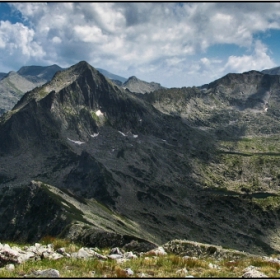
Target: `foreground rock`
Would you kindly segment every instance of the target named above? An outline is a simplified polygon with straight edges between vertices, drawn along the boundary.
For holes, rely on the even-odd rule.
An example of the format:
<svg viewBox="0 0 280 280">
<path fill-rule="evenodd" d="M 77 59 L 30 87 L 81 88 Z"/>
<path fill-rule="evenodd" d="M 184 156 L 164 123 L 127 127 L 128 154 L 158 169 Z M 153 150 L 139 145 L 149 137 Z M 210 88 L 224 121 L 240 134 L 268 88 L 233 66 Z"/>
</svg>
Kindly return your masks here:
<svg viewBox="0 0 280 280">
<path fill-rule="evenodd" d="M 242 275 L 242 278 L 268 278 L 268 276 L 258 270 L 258 268 L 254 266 L 250 266 L 248 267 L 242 271 L 245 273 Z"/>
<path fill-rule="evenodd" d="M 33 260 L 34 261 L 44 259 L 57 260 L 63 258 L 69 258 L 86 259 L 95 258 L 101 260 L 113 259 L 120 263 L 124 262 L 128 260 L 139 258 L 136 254 L 131 251 L 126 252 L 118 247 L 112 248 L 107 257 L 97 252 L 98 248 L 92 249 L 94 248 L 81 247 L 77 252 L 67 253 L 64 248 L 54 249 L 52 244 L 44 245 L 37 243 L 31 246 L 26 246 L 21 249 L 21 248 L 15 246 L 11 247 L 7 244 L 3 245 L 0 242 L 0 267 L 6 266 L 6 268 L 12 270 L 12 264 L 19 264 L 29 260 Z M 162 247 L 155 249 L 157 255 L 157 251 L 162 253 Z"/>
<path fill-rule="evenodd" d="M 31 273 L 33 274 L 28 275 L 24 275 L 24 278 L 59 278 L 60 276 L 60 274 L 58 270 L 52 269 L 48 269 L 44 270 L 38 270 Z"/>
<path fill-rule="evenodd" d="M 239 251 L 235 250 L 231 250 L 225 249 L 221 246 L 219 246 L 190 241 L 184 240 L 173 240 L 163 245 L 163 249 L 167 251 L 166 252 L 184 256 L 189 257 L 199 257 L 201 258 L 210 256 L 216 258 L 225 258 L 238 259 L 242 257 L 250 256 L 254 256 L 254 255 Z"/>
</svg>

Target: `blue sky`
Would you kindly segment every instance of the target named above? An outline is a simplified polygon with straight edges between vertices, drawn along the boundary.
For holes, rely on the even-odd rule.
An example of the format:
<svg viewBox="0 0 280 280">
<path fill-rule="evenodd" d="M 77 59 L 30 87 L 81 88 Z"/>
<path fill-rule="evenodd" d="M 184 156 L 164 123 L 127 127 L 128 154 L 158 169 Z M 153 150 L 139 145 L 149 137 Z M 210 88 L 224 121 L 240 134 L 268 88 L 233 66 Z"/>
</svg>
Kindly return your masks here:
<svg viewBox="0 0 280 280">
<path fill-rule="evenodd" d="M 110 3 L 83 3 L 75 2 L 59 3 L 28 2 L 24 3 L 8 2 L 0 2 L 0 72 L 17 71 L 21 66 L 32 65 L 48 65 L 57 64 L 63 67 L 68 67 L 82 60 L 86 60 L 94 67 L 105 69 L 113 73 L 127 78 L 133 75 L 146 81 L 154 81 L 168 87 L 197 86 L 211 82 L 229 73 L 240 73 L 251 70 L 261 70 L 280 66 L 280 3 L 274 2 L 267 3 L 249 2 L 218 2 L 214 3 L 206 2 L 172 3 L 162 2 L 122 3 L 118 2 Z"/>
</svg>

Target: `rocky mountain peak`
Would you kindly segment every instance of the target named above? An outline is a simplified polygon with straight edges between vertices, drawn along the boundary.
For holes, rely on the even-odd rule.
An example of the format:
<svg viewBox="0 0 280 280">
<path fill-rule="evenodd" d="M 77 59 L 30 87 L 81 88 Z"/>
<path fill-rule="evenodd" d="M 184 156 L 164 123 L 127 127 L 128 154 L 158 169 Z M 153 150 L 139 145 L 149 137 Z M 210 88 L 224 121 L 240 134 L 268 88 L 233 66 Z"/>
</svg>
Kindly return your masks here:
<svg viewBox="0 0 280 280">
<path fill-rule="evenodd" d="M 127 83 L 133 81 L 140 81 L 136 76 L 132 76 L 128 78 L 126 82 Z"/>
<path fill-rule="evenodd" d="M 140 93 L 145 94 L 143 93 L 148 93 L 152 92 L 161 88 L 164 88 L 158 83 L 152 82 L 150 83 L 139 79 L 135 76 L 132 76 L 128 78 L 128 80 L 124 83 L 123 83 L 122 87 L 128 89 L 132 92 Z"/>
</svg>

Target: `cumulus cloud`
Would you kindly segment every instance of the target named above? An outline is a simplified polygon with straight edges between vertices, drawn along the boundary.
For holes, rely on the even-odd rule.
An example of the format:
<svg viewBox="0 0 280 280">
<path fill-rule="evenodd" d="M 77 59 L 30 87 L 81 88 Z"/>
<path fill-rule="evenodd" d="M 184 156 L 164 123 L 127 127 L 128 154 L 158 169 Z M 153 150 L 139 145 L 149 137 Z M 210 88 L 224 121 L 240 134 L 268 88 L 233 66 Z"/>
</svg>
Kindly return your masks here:
<svg viewBox="0 0 280 280">
<path fill-rule="evenodd" d="M 33 29 L 30 29 L 22 24 L 23 23 L 18 23 L 12 24 L 8 21 L 0 21 L 0 38 L 1 60 L 1 64 L 19 63 L 23 63 L 27 62 L 31 58 L 39 58 L 45 55 L 42 47 L 35 40 L 34 42 L 34 37 L 35 33 Z"/>
<path fill-rule="evenodd" d="M 235 56 L 230 56 L 225 66 L 225 70 L 227 70 L 233 72 L 243 72 L 251 70 L 262 70 L 266 68 L 271 68 L 277 65 L 275 65 L 275 64 L 267 53 L 268 51 L 267 47 L 260 41 L 258 39 L 255 43 L 255 46 L 254 51 L 251 55 Z"/>
<path fill-rule="evenodd" d="M 13 8 L 20 12 L 25 20 L 24 24 L 9 27 L 13 32 L 3 27 L 0 39 L 0 46 L 9 46 L 6 50 L 19 53 L 18 63 L 19 67 L 27 63 L 36 61 L 45 64 L 57 63 L 63 67 L 67 67 L 81 60 L 86 60 L 95 67 L 103 68 L 120 75 L 127 76 L 135 75 L 148 81 L 154 80 L 162 83 L 167 86 L 176 86 L 191 85 L 194 81 L 199 84 L 198 78 L 194 75 L 199 75 L 202 84 L 204 78 L 211 77 L 222 73 L 228 69 L 239 71 L 243 69 L 242 63 L 258 59 L 260 66 L 267 62 L 264 68 L 270 67 L 273 63 L 269 57 L 267 50 L 262 49 L 260 41 L 256 42 L 254 35 L 259 32 L 264 32 L 271 28 L 280 28 L 280 3 L 142 3 L 85 3 L 49 3 L 12 3 Z M 238 57 L 232 56 L 223 64 L 218 58 L 208 57 L 207 52 L 208 48 L 217 44 L 232 44 L 246 48 L 254 53 Z M 17 35 L 23 40 L 14 40 Z"/>
</svg>

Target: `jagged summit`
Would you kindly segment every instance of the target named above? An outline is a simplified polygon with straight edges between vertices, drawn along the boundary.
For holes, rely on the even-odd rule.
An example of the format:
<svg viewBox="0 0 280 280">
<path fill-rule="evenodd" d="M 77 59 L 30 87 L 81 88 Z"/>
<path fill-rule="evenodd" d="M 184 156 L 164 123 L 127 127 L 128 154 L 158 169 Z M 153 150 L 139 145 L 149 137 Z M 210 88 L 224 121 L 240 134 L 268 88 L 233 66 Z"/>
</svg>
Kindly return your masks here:
<svg viewBox="0 0 280 280">
<path fill-rule="evenodd" d="M 132 76 L 128 78 L 126 82 L 129 83 L 127 82 L 134 81 L 140 81 L 136 76 Z"/>
</svg>

